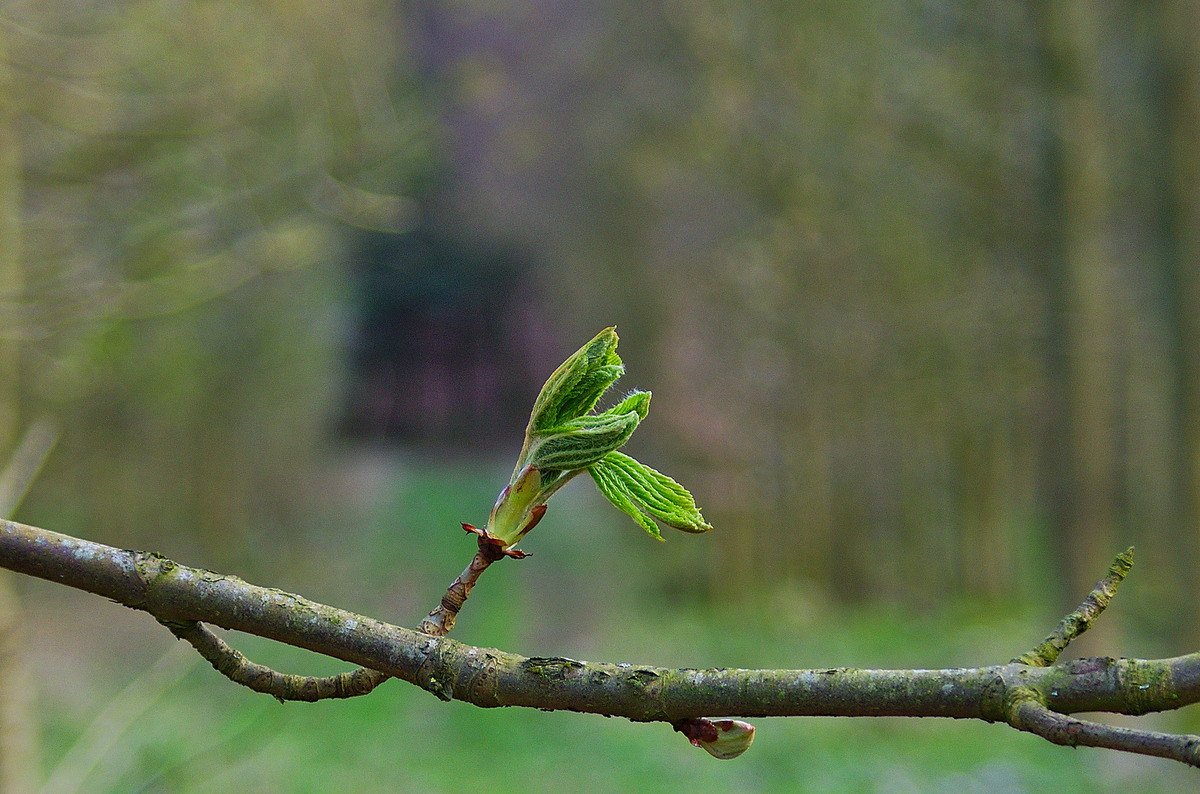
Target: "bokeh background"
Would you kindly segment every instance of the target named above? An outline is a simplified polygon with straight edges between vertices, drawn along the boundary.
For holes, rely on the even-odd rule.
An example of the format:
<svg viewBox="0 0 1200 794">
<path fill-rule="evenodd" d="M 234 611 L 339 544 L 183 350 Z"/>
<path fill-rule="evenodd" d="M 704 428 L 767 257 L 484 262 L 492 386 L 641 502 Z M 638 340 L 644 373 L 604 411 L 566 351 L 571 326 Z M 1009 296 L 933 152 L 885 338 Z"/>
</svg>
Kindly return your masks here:
<svg viewBox="0 0 1200 794">
<path fill-rule="evenodd" d="M 1113 608 L 1073 652 L 1137 656 L 1184 654 L 1200 645 L 1200 21 L 1182 0 L 765 3 L 694 0 L 594 3 L 545 0 L 17 2 L 0 4 L 0 454 L 0 502 L 21 521 L 123 547 L 144 548 L 411 627 L 473 553 L 457 522 L 481 522 L 508 475 L 532 397 L 550 369 L 603 326 L 617 324 L 628 372 L 621 385 L 654 390 L 653 410 L 631 445 L 635 454 L 690 486 L 716 531 L 656 544 L 581 482 L 562 492 L 525 546 L 535 557 L 489 570 L 454 629 L 457 639 L 527 654 L 688 666 L 950 666 L 1001 663 L 1032 646 L 1085 594 L 1118 551 L 1135 544 L 1139 562 Z M 475 710 L 393 683 L 356 702 L 284 705 L 229 685 L 145 617 L 50 584 L 3 579 L 3 791 L 502 791 L 726 789 L 772 791 L 1177 791 L 1195 779 L 1167 762 L 1058 748 L 998 726 L 907 720 L 763 720 L 754 748 L 736 762 L 715 762 L 666 729 L 588 716 Z M 291 672 L 336 672 L 338 664 L 237 636 L 239 648 Z M 1200 731 L 1188 712 L 1139 720 L 1163 729 Z"/>
</svg>

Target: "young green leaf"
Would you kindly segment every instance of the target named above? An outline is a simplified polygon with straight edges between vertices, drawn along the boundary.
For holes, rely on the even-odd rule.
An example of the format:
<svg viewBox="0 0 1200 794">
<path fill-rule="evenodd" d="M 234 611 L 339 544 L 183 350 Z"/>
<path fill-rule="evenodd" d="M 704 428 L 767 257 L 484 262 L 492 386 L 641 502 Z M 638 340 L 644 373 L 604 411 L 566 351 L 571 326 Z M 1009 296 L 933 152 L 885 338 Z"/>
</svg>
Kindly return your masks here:
<svg viewBox="0 0 1200 794">
<path fill-rule="evenodd" d="M 620 403 L 604 412 L 604 414 L 622 414 L 633 412 L 637 414 L 639 419 L 645 419 L 648 413 L 651 396 L 650 392 L 635 390 L 623 399 Z"/>
<path fill-rule="evenodd" d="M 588 468 L 599 489 L 613 504 L 628 514 L 654 537 L 661 539 L 656 527 L 647 514 L 667 525 L 685 531 L 695 533 L 705 532 L 712 528 L 703 518 L 691 494 L 673 479 L 623 453 L 612 451 Z"/>
<path fill-rule="evenodd" d="M 635 412 L 619 415 L 606 414 L 587 418 L 587 421 L 578 421 L 550 435 L 535 446 L 531 459 L 531 465 L 541 470 L 579 470 L 587 468 L 626 442 L 636 428 L 640 418 Z"/>
<path fill-rule="evenodd" d="M 623 373 L 624 369 L 616 350 L 618 338 L 614 327 L 608 327 L 573 354 L 550 375 L 535 401 L 527 431 L 528 436 L 540 434 L 591 411 L 604 393 Z"/>
<path fill-rule="evenodd" d="M 602 460 L 588 469 L 599 491 L 615 506 L 627 514 L 651 536 L 660 541 L 664 540 L 655 522 L 639 509 L 630 497 L 620 478 L 612 467 L 605 465 Z"/>
</svg>

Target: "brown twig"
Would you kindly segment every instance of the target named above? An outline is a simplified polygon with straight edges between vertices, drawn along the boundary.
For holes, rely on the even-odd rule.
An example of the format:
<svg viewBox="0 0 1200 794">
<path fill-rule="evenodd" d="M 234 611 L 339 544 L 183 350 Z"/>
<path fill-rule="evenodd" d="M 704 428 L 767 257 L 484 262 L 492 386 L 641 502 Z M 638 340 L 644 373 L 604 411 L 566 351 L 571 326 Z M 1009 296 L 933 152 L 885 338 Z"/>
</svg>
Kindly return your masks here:
<svg viewBox="0 0 1200 794">
<path fill-rule="evenodd" d="M 420 624 L 418 630 L 427 635 L 440 637 L 446 635 L 453 627 L 458 613 L 465 602 L 472 588 L 486 569 L 493 563 L 506 556 L 502 547 L 490 542 L 483 534 L 478 539 L 478 551 L 470 563 L 448 588 L 440 603 Z"/>
<path fill-rule="evenodd" d="M 1200 767 L 1200 735 L 1172 734 L 1106 725 L 1065 715 L 1051 710 L 1038 699 L 1036 693 L 1030 692 L 1027 696 L 1013 698 L 1008 721 L 1015 728 L 1032 733 L 1056 744 L 1073 747 L 1081 746 L 1102 748 L 1175 760 L 1194 767 Z"/>
<path fill-rule="evenodd" d="M 367 694 L 391 676 L 375 670 L 361 667 L 349 672 L 326 677 L 304 676 L 281 673 L 269 667 L 251 661 L 198 621 L 174 621 L 160 620 L 176 637 L 189 643 L 218 671 L 234 682 L 257 692 L 271 695 L 280 701 L 296 701 L 313 702 L 324 699 L 348 698 Z"/>
</svg>

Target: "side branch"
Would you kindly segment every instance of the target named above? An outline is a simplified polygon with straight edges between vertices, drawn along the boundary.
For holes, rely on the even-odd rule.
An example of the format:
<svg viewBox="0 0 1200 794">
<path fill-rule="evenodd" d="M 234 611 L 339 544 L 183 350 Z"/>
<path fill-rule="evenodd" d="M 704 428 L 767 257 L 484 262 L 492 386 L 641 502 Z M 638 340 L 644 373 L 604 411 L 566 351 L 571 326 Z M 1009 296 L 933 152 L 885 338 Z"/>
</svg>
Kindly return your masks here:
<svg viewBox="0 0 1200 794">
<path fill-rule="evenodd" d="M 362 667 L 334 676 L 317 677 L 284 674 L 264 665 L 252 662 L 198 621 L 159 621 L 178 638 L 187 642 L 218 671 L 234 682 L 257 692 L 271 695 L 282 702 L 291 700 L 309 702 L 325 699 L 348 698 L 368 694 L 389 677 L 385 674 Z"/>
<path fill-rule="evenodd" d="M 124 550 L 6 521 L 0 523 L 0 566 L 95 593 L 175 625 L 198 621 L 272 639 L 385 673 L 421 687 L 443 699 L 456 699 L 484 707 L 519 706 L 550 710 L 569 710 L 676 724 L 685 719 L 709 716 L 933 716 L 1008 721 L 1011 696 L 1016 691 L 1036 691 L 1045 707 L 1062 714 L 1093 710 L 1135 714 L 1174 709 L 1200 701 L 1200 653 L 1166 660 L 1088 659 L 1051 667 L 1031 667 L 1017 662 L 989 667 L 936 670 L 863 670 L 844 668 L 813 670 L 672 669 L 628 664 L 589 663 L 562 658 L 528 658 L 494 649 L 471 647 L 444 637 L 435 637 L 320 604 L 283 591 L 251 585 L 238 578 L 183 566 L 155 554 Z"/>
<path fill-rule="evenodd" d="M 257 692 L 271 695 L 281 702 L 292 701 L 314 702 L 325 699 L 349 698 L 368 694 L 390 677 L 387 673 L 363 667 L 341 674 L 321 677 L 284 674 L 264 665 L 254 663 L 223 641 L 198 621 L 159 621 L 178 638 L 187 642 L 218 671 L 234 682 Z M 472 588 L 486 568 L 506 555 L 504 550 L 480 536 L 479 550 L 469 565 L 450 586 L 439 604 L 420 624 L 419 631 L 430 636 L 445 636 L 453 627 L 456 618 Z"/>
<path fill-rule="evenodd" d="M 421 622 L 419 629 L 422 633 L 433 636 L 445 636 L 454 626 L 457 615 L 468 597 L 471 590 L 482 574 L 491 564 L 505 557 L 507 552 L 501 547 L 488 541 L 485 535 L 480 535 L 478 539 L 478 551 L 467 567 L 452 583 L 436 608 Z M 470 527 L 464 524 L 465 529 Z"/>
<path fill-rule="evenodd" d="M 1112 726 L 1067 716 L 1050 710 L 1035 699 L 1027 699 L 1016 702 L 1008 720 L 1013 727 L 1038 735 L 1053 743 L 1070 747 L 1085 746 L 1115 750 L 1176 760 L 1194 767 L 1200 767 L 1200 737 Z"/>
<path fill-rule="evenodd" d="M 1065 617 L 1056 629 L 1037 646 L 1014 660 L 1027 665 L 1044 667 L 1053 664 L 1071 641 L 1088 630 L 1112 600 L 1118 587 L 1133 566 L 1133 550 L 1131 546 L 1116 557 L 1105 577 L 1095 586 L 1079 607 Z"/>
</svg>

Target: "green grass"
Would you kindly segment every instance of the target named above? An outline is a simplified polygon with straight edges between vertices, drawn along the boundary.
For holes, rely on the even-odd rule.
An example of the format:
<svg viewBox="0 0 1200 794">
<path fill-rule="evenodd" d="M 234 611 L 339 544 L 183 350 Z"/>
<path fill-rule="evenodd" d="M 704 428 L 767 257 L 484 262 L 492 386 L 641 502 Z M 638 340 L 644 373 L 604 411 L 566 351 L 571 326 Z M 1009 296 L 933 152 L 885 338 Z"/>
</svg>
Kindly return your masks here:
<svg viewBox="0 0 1200 794">
<path fill-rule="evenodd" d="M 1195 785 L 1195 774 L 1172 762 L 1058 747 L 1003 726 L 967 721 L 899 719 L 758 719 L 755 744 L 741 759 L 717 762 L 667 727 L 585 715 L 445 704 L 403 682 L 389 682 L 367 698 L 285 705 L 231 685 L 175 642 L 145 616 L 47 584 L 27 585 L 40 647 L 55 647 L 54 633 L 87 628 L 69 654 L 46 651 L 39 678 L 44 770 L 73 772 L 85 792 L 450 792 L 628 791 L 871 792 L 1070 792 L 1179 791 Z M 653 570 L 672 561 L 672 545 L 706 541 L 674 533 L 658 545 L 582 483 L 557 496 L 544 522 L 522 545 L 535 556 L 519 563 L 506 561 L 490 569 L 460 616 L 455 638 L 525 654 L 686 666 L 959 666 L 1003 662 L 1044 635 L 1049 619 L 1018 607 L 1004 610 L 961 604 L 917 615 L 888 604 L 847 611 L 794 584 L 766 592 L 753 602 L 725 605 L 681 602 L 661 596 Z M 483 521 L 506 471 L 491 467 L 482 472 L 409 466 L 398 469 L 374 510 L 298 538 L 315 562 L 280 575 L 284 581 L 259 581 L 413 626 L 469 558 L 474 546 L 456 524 Z M 250 637 L 231 638 L 250 657 L 290 672 L 325 673 L 345 668 L 337 663 Z M 99 748 L 94 766 L 69 753 L 89 728 Z"/>
</svg>

